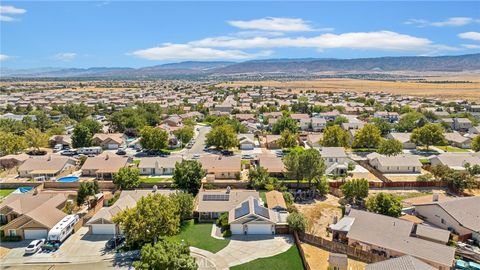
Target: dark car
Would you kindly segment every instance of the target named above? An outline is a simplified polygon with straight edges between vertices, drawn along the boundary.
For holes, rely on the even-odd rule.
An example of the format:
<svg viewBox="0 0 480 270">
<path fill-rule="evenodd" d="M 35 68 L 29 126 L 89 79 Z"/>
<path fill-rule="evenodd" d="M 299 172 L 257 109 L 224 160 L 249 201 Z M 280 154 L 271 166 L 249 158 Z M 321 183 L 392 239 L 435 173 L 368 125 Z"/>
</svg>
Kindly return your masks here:
<svg viewBox="0 0 480 270">
<path fill-rule="evenodd" d="M 105 245 L 106 248 L 108 249 L 112 249 L 117 247 L 121 245 L 125 240 L 126 239 L 125 236 L 121 235 L 118 235 L 114 237 L 110 239 L 109 239 Z"/>
<path fill-rule="evenodd" d="M 233 151 L 227 150 L 222 150 L 221 153 L 222 155 L 227 156 L 232 156 L 233 155 Z"/>
<path fill-rule="evenodd" d="M 121 149 L 118 149 L 116 152 L 117 155 L 126 155 L 127 154 L 125 150 Z"/>
</svg>

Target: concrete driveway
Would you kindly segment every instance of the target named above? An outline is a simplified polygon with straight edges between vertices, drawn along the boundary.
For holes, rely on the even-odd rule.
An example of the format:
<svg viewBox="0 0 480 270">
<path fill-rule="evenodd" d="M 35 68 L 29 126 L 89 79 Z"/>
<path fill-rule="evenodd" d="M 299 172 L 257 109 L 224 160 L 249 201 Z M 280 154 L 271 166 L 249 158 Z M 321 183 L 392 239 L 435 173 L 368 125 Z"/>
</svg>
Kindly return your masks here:
<svg viewBox="0 0 480 270">
<path fill-rule="evenodd" d="M 261 258 L 271 257 L 287 251 L 294 243 L 293 238 L 289 235 L 243 235 L 239 236 L 232 236 L 229 244 L 223 249 L 214 255 L 215 260 L 219 260 L 226 263 L 229 267 L 242 264 Z"/>
</svg>

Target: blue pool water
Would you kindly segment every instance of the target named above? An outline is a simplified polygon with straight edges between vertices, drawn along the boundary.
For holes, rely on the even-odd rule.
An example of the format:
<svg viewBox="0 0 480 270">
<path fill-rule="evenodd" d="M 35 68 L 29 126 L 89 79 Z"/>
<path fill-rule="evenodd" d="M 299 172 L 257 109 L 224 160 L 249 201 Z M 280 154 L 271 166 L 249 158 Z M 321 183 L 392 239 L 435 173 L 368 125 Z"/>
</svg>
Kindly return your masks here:
<svg viewBox="0 0 480 270">
<path fill-rule="evenodd" d="M 75 182 L 79 181 L 79 177 L 77 176 L 69 176 L 65 177 L 62 177 L 57 180 L 57 182 Z"/>
<path fill-rule="evenodd" d="M 34 188 L 32 187 L 20 187 L 16 189 L 13 193 L 26 193 L 32 190 Z"/>
</svg>

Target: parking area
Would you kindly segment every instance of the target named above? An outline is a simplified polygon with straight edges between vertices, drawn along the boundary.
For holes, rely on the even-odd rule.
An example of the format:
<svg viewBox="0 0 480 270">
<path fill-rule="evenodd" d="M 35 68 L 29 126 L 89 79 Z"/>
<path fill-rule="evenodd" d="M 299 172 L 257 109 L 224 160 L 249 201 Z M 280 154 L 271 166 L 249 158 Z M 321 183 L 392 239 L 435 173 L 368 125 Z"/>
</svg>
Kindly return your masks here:
<svg viewBox="0 0 480 270">
<path fill-rule="evenodd" d="M 2 242 L 1 246 L 8 250 L 1 260 L 1 265 L 12 265 L 28 263 L 42 263 L 46 262 L 53 263 L 74 263 L 104 260 L 105 259 L 112 259 L 114 252 L 105 250 L 105 244 L 111 236 L 107 235 L 88 235 L 88 227 L 82 227 L 81 229 L 71 236 L 62 244 L 58 250 L 50 252 L 39 251 L 31 255 L 25 255 L 25 247 L 32 241 L 10 242 Z"/>
</svg>

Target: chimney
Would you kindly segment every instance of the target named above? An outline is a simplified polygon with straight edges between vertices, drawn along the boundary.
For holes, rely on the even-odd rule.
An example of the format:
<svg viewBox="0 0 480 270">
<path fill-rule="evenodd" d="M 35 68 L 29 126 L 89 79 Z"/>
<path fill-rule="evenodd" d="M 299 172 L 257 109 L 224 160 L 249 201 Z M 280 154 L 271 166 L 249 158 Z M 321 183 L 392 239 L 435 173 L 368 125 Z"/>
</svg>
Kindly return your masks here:
<svg viewBox="0 0 480 270">
<path fill-rule="evenodd" d="M 439 194 L 437 193 L 433 193 L 432 198 L 433 202 L 438 202 L 439 198 Z"/>
</svg>

